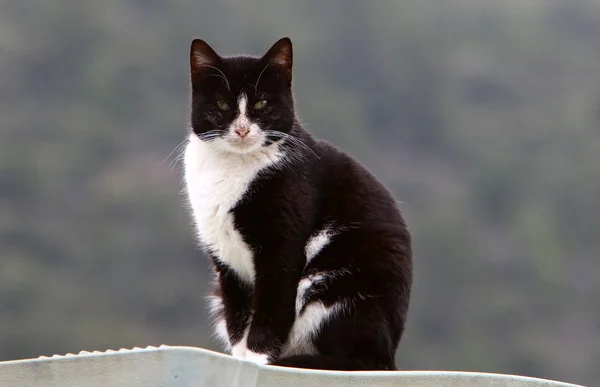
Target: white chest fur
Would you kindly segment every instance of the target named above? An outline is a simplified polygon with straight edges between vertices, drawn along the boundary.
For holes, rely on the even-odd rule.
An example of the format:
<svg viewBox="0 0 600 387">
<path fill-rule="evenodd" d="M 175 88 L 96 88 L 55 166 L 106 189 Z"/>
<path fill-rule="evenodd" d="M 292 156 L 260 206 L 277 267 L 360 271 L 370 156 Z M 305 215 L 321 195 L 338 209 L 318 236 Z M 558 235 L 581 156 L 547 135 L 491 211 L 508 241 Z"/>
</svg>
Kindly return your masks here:
<svg viewBox="0 0 600 387">
<path fill-rule="evenodd" d="M 191 135 L 185 151 L 184 164 L 184 176 L 187 195 L 200 241 L 216 255 L 217 259 L 230 266 L 243 279 L 251 283 L 254 281 L 254 268 L 252 251 L 239 232 L 235 229 L 233 215 L 230 211 L 244 195 L 252 182 L 261 170 L 282 160 L 282 156 L 276 145 L 264 148 L 259 152 L 248 154 L 239 154 L 227 152 L 211 147 L 210 143 L 203 142 L 194 135 Z"/>
</svg>

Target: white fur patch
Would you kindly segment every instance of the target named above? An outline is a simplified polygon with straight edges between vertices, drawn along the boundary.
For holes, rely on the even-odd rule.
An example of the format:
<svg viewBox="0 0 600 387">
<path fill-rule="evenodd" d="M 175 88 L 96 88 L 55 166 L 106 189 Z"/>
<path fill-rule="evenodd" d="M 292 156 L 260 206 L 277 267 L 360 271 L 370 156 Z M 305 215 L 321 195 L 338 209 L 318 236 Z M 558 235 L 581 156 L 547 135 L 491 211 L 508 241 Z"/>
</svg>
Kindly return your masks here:
<svg viewBox="0 0 600 387">
<path fill-rule="evenodd" d="M 209 312 L 210 316 L 215 315 L 223 310 L 224 307 L 222 302 L 222 298 L 218 296 L 211 296 L 207 297 Z"/>
<path fill-rule="evenodd" d="M 224 307 L 221 297 L 215 296 L 209 296 L 207 298 L 209 310 L 209 314 L 214 320 L 213 334 L 222 344 L 225 348 L 226 352 L 231 350 L 231 344 L 226 324 L 226 320 L 222 317 L 218 317 L 219 313 L 223 311 Z"/>
<path fill-rule="evenodd" d="M 246 110 L 247 106 L 247 96 L 243 93 L 241 93 L 238 99 L 238 103 L 240 114 L 238 118 L 239 119 L 247 119 L 247 114 Z"/>
<path fill-rule="evenodd" d="M 247 343 L 250 326 L 250 321 L 245 331 L 242 339 L 237 343 L 233 347 L 231 353 L 233 357 L 250 361 L 263 365 L 268 363 L 268 355 L 256 353 L 247 348 Z"/>
<path fill-rule="evenodd" d="M 207 142 L 200 140 L 195 134 L 191 134 L 185 151 L 184 164 L 184 177 L 187 194 L 200 241 L 221 261 L 229 266 L 245 281 L 253 284 L 254 274 L 253 253 L 240 234 L 235 228 L 233 215 L 229 212 L 244 195 L 260 171 L 281 161 L 283 156 L 276 144 L 247 153 L 236 153 L 228 151 L 218 143 L 222 140 Z"/>
<path fill-rule="evenodd" d="M 249 330 L 249 325 L 248 325 L 241 340 L 232 347 L 231 354 L 233 357 L 241 359 L 246 359 L 247 353 L 248 353 L 247 342 Z"/>
<path fill-rule="evenodd" d="M 296 315 L 299 315 L 301 310 L 304 305 L 304 300 L 306 291 L 316 284 L 320 283 L 328 279 L 333 280 L 338 277 L 348 275 L 352 275 L 352 273 L 349 269 L 342 268 L 342 269 L 326 271 L 310 275 L 301 279 L 298 284 L 296 296 L 295 307 Z"/>
<path fill-rule="evenodd" d="M 282 349 L 282 356 L 287 356 L 305 354 L 315 354 L 317 351 L 313 343 L 313 339 L 319 332 L 323 323 L 335 313 L 340 313 L 344 311 L 344 304 L 338 303 L 328 308 L 321 301 L 315 301 L 309 302 L 305 307 L 304 300 L 305 294 L 308 289 L 315 284 L 324 280 L 328 277 L 347 274 L 346 270 L 337 271 L 315 274 L 300 280 L 297 290 L 297 294 L 295 306 L 296 312 L 296 318 L 287 340 Z"/>
<path fill-rule="evenodd" d="M 260 365 L 263 365 L 267 364 L 269 359 L 267 354 L 264 354 L 256 353 L 250 350 L 247 350 L 245 359 L 249 361 L 251 361 Z"/>
<path fill-rule="evenodd" d="M 333 236 L 337 235 L 337 231 L 330 226 L 326 226 L 326 227 L 311 237 L 308 241 L 305 246 L 305 252 L 307 264 L 315 257 L 316 257 L 323 248 L 329 244 Z"/>
<path fill-rule="evenodd" d="M 214 334 L 219 340 L 223 344 L 225 351 L 231 352 L 232 348 L 227 328 L 226 321 L 223 317 L 217 320 L 217 321 L 214 327 Z"/>
<path fill-rule="evenodd" d="M 312 275 L 308 277 L 301 279 L 298 286 L 297 291 L 295 306 L 296 315 L 300 314 L 300 311 L 304 305 L 304 297 L 307 290 L 315 283 L 322 280 L 325 276 L 318 274 L 316 275 Z"/>
<path fill-rule="evenodd" d="M 245 129 L 249 129 L 250 131 L 249 135 L 255 134 L 251 132 L 256 132 L 261 129 L 251 122 L 247 115 L 247 96 L 242 92 L 238 98 L 238 103 L 239 113 L 237 117 L 233 120 L 229 128 L 229 132 L 232 133 L 237 129 L 243 128 Z"/>
<path fill-rule="evenodd" d="M 297 316 L 286 342 L 282 348 L 282 352 L 281 356 L 286 356 L 306 354 L 315 354 L 317 351 L 313 343 L 314 338 L 319 332 L 324 322 L 341 309 L 342 305 L 338 304 L 328 308 L 321 302 L 311 302 L 305 308 L 301 314 Z"/>
</svg>

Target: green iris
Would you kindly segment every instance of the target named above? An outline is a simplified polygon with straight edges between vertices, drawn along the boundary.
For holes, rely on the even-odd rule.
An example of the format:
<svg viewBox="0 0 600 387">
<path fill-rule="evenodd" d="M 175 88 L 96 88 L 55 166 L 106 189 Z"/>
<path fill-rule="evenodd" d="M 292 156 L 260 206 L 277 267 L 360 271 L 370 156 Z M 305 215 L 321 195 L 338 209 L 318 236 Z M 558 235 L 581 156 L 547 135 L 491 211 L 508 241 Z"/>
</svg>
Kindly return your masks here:
<svg viewBox="0 0 600 387">
<path fill-rule="evenodd" d="M 226 102 L 222 100 L 218 100 L 217 102 L 217 106 L 220 110 L 225 111 L 229 110 L 230 108 L 229 104 Z"/>
</svg>

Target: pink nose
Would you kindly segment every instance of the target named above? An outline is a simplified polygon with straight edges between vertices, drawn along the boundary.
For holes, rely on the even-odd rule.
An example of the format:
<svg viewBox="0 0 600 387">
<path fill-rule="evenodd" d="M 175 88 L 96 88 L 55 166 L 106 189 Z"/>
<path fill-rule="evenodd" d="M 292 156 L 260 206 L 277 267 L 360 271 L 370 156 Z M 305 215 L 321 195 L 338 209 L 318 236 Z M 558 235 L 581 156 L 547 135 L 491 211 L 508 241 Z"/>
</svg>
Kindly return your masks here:
<svg viewBox="0 0 600 387">
<path fill-rule="evenodd" d="M 245 128 L 237 128 L 239 129 L 235 129 L 235 133 L 239 136 L 243 138 L 244 137 L 249 133 L 249 129 Z"/>
</svg>

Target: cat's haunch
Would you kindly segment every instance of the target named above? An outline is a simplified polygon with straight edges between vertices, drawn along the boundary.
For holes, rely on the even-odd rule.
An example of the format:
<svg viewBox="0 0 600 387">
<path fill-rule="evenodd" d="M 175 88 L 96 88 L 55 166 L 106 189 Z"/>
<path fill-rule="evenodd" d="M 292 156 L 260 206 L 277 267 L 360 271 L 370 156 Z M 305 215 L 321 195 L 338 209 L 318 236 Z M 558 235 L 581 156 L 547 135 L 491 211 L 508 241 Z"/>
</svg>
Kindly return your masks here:
<svg viewBox="0 0 600 387">
<path fill-rule="evenodd" d="M 293 50 L 290 38 L 282 38 L 261 57 L 241 56 L 221 57 L 205 41 L 194 39 L 190 51 L 191 85 L 191 129 L 185 151 L 184 180 L 188 199 L 199 240 L 212 260 L 217 278 L 209 300 L 217 334 L 231 355 L 259 363 L 305 368 L 348 370 L 395 370 L 395 352 L 403 334 L 410 298 L 412 278 L 411 238 L 397 205 L 389 191 L 361 164 L 329 143 L 313 138 L 301 125 L 296 115 L 292 87 Z"/>
</svg>

